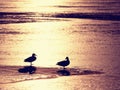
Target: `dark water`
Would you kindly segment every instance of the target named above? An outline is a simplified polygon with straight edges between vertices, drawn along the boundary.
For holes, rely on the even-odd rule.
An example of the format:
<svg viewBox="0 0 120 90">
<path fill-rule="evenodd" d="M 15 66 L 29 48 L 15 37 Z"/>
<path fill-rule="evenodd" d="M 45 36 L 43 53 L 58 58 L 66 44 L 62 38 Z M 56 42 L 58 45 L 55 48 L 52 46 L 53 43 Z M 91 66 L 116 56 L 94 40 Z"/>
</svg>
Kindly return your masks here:
<svg viewBox="0 0 120 90">
<path fill-rule="evenodd" d="M 85 90 L 119 90 L 120 80 L 119 73 L 120 67 L 119 65 L 120 61 L 120 8 L 120 0 L 108 0 L 104 1 L 94 0 L 73 0 L 49 1 L 44 2 L 43 0 L 38 1 L 29 0 L 31 1 L 25 0 L 5 0 L 0 3 L 0 61 L 1 61 L 0 65 L 29 65 L 29 63 L 23 62 L 26 57 L 30 56 L 33 52 L 37 54 L 37 60 L 33 64 L 37 66 L 52 67 L 56 67 L 56 63 L 61 60 L 63 60 L 68 55 L 72 63 L 68 67 L 79 68 L 83 68 L 93 70 L 102 71 L 104 72 L 103 76 L 99 75 L 95 77 L 91 75 L 90 77 L 73 77 L 76 79 L 76 83 L 66 82 L 72 86 L 64 89 L 65 90 L 69 89 L 70 90 L 76 90 L 76 88 L 79 90 L 87 89 Z M 81 83 L 83 84 L 79 85 L 83 88 L 78 87 L 75 87 L 75 85 Z M 58 81 L 63 88 L 62 82 L 63 79 Z M 68 80 L 73 81 L 73 78 L 67 78 Z M 85 87 L 85 82 L 86 84 L 86 89 Z M 90 85 L 94 87 L 90 87 Z M 96 84 L 93 83 L 96 82 Z M 52 87 L 55 88 L 55 86 Z M 8 70 L 9 72 L 9 67 Z"/>
</svg>

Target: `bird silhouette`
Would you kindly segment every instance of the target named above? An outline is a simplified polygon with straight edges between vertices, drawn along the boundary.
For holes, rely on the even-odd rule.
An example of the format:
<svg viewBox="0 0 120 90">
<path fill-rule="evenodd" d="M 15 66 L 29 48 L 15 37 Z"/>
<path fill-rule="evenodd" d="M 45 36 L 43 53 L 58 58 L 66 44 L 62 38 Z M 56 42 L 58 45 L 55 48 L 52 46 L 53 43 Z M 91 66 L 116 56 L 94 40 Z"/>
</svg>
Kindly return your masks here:
<svg viewBox="0 0 120 90">
<path fill-rule="evenodd" d="M 33 52 L 32 56 L 29 57 L 24 60 L 24 62 L 30 62 L 30 66 L 32 66 L 32 62 L 36 60 L 36 54 L 34 53 Z"/>
<path fill-rule="evenodd" d="M 59 62 L 58 61 L 56 65 L 63 66 L 63 68 L 64 70 L 66 65 L 67 67 L 70 63 L 69 57 L 66 57 L 65 60 Z"/>
</svg>

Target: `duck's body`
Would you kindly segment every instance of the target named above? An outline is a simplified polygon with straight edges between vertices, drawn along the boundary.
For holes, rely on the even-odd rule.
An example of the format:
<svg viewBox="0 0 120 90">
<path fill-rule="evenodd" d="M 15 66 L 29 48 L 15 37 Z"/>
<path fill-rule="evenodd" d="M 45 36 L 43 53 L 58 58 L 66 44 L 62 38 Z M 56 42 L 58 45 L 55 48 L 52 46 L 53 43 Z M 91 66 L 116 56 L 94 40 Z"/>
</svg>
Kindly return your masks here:
<svg viewBox="0 0 120 90">
<path fill-rule="evenodd" d="M 64 69 L 66 65 L 67 67 L 70 63 L 70 61 L 68 57 L 66 57 L 65 60 L 58 62 L 57 61 L 57 65 L 62 66 L 63 66 Z"/>
<path fill-rule="evenodd" d="M 33 53 L 32 56 L 29 57 L 24 60 L 24 62 L 30 62 L 32 66 L 32 62 L 36 60 L 36 54 Z"/>
</svg>

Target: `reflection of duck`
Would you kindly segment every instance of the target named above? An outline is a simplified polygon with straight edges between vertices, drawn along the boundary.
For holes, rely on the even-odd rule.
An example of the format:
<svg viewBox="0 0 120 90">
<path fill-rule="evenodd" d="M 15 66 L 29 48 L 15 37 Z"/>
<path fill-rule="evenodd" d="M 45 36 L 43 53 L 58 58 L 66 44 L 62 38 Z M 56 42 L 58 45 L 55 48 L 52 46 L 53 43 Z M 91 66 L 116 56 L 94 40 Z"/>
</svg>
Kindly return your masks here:
<svg viewBox="0 0 120 90">
<path fill-rule="evenodd" d="M 21 73 L 28 73 L 28 71 L 30 75 L 31 74 L 35 73 L 36 69 L 36 67 L 32 66 L 26 66 L 23 68 L 21 68 L 17 70 Z"/>
<path fill-rule="evenodd" d="M 25 59 L 24 62 L 30 62 L 30 66 L 32 66 L 32 62 L 36 60 L 36 55 L 37 54 L 33 53 L 32 56 Z"/>
<path fill-rule="evenodd" d="M 70 58 L 66 57 L 65 60 L 58 62 L 57 61 L 57 65 L 62 66 L 63 66 L 64 70 L 66 65 L 67 67 L 70 63 L 69 59 Z"/>
<path fill-rule="evenodd" d="M 64 69 L 62 70 L 58 70 L 57 72 L 59 75 L 68 76 L 70 75 L 70 71 Z"/>
</svg>

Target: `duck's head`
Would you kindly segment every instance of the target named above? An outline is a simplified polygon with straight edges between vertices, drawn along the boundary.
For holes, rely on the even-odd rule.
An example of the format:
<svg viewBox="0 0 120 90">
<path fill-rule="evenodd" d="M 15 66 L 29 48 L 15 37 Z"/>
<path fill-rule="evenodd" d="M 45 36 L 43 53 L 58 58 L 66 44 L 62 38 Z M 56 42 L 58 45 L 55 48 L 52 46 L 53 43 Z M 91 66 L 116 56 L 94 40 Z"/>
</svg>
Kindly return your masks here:
<svg viewBox="0 0 120 90">
<path fill-rule="evenodd" d="M 35 52 L 34 54 L 33 52 L 32 56 L 36 56 Z"/>
<path fill-rule="evenodd" d="M 69 57 L 64 58 L 68 60 L 69 60 Z"/>
</svg>

